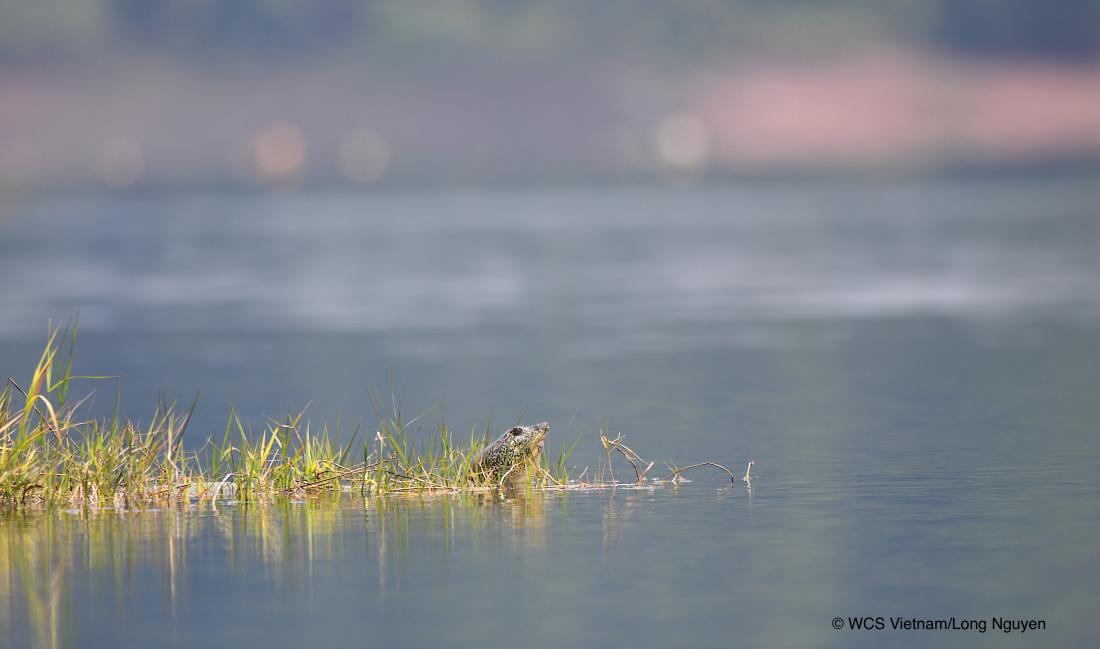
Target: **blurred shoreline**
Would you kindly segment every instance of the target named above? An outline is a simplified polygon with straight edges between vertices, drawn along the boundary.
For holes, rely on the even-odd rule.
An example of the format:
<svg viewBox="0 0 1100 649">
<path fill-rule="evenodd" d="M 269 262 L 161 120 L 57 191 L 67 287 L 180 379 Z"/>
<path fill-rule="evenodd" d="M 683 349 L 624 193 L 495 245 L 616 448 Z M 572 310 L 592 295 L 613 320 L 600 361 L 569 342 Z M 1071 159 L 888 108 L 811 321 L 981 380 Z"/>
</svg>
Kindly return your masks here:
<svg viewBox="0 0 1100 649">
<path fill-rule="evenodd" d="M 239 187 L 371 187 L 568 182 L 696 181 L 843 174 L 927 175 L 1051 170 L 1092 173 L 1100 164 L 1100 64 L 1031 59 L 980 60 L 892 49 L 863 51 L 819 60 L 733 60 L 685 69 L 620 60 L 545 69 L 523 66 L 448 74 L 438 69 L 403 74 L 347 59 L 212 70 L 166 58 L 99 60 L 80 66 L 6 66 L 0 77 L 0 190 L 31 193 L 104 188 Z"/>
</svg>

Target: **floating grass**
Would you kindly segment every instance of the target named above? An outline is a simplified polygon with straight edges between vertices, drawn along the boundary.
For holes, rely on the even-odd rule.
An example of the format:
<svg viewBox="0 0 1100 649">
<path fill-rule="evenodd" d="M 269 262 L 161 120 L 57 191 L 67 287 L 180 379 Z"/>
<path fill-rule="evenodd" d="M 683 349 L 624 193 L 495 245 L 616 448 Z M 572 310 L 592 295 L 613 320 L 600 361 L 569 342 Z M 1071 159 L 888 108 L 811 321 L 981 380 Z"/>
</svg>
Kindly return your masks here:
<svg viewBox="0 0 1100 649">
<path fill-rule="evenodd" d="M 442 420 L 433 434 L 422 434 L 429 412 L 406 420 L 398 397 L 392 397 L 388 404 L 372 394 L 377 424 L 374 434 L 361 437 L 359 428 L 342 444 L 339 427 L 314 429 L 306 419 L 304 410 L 254 430 L 231 408 L 224 430 L 197 449 L 185 450 L 182 441 L 196 403 L 184 408 L 161 398 L 146 424 L 122 416 L 117 393 L 113 414 L 104 420 L 85 416 L 85 400 L 74 402 L 68 398 L 72 382 L 77 378 L 72 373 L 72 355 L 76 340 L 76 325 L 69 330 L 52 329 L 30 379 L 24 385 L 11 378 L 0 391 L 0 509 L 55 505 L 133 509 L 169 503 L 261 502 L 288 495 L 357 492 L 366 496 L 408 492 L 455 492 L 503 489 L 504 480 L 479 468 L 478 456 L 492 436 L 491 425 L 458 435 Z M 578 479 L 572 478 L 568 463 L 577 442 L 562 448 L 552 462 L 542 453 L 523 461 L 524 489 L 592 488 L 618 485 L 610 469 L 612 454 L 617 453 L 633 466 L 637 485 L 646 481 L 653 462 L 647 464 L 618 437 L 612 439 L 601 431 L 611 479 L 584 482 L 585 470 Z M 726 467 L 709 462 L 674 470 L 667 478 L 677 481 L 683 471 L 700 466 Z"/>
</svg>

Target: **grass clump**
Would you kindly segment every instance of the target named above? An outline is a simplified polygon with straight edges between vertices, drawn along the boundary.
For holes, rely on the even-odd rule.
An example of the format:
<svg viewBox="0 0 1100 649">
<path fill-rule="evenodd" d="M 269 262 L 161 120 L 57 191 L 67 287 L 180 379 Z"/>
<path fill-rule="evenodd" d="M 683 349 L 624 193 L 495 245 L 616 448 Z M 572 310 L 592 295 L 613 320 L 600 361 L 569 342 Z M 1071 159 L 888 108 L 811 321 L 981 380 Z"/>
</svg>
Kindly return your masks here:
<svg viewBox="0 0 1100 649">
<path fill-rule="evenodd" d="M 0 389 L 0 510 L 40 506 L 112 507 L 126 510 L 173 503 L 259 502 L 295 494 L 356 492 L 366 496 L 408 492 L 449 492 L 504 489 L 506 477 L 512 476 L 507 488 L 560 489 L 612 487 L 618 485 L 611 459 L 616 454 L 632 466 L 636 484 L 680 481 L 683 471 L 709 465 L 720 469 L 736 482 L 729 469 L 710 461 L 677 468 L 661 479 L 647 478 L 653 466 L 624 444 L 621 433 L 613 439 L 601 430 L 610 480 L 605 480 L 602 460 L 597 479 L 585 481 L 586 469 L 573 481 L 567 466 L 576 441 L 551 461 L 544 452 L 501 475 L 480 469 L 477 457 L 490 441 L 491 425 L 460 438 L 441 421 L 435 436 L 423 441 L 413 438 L 426 414 L 406 420 L 396 397 L 388 408 L 372 393 L 378 427 L 373 434 L 361 437 L 358 428 L 347 443 L 341 443 L 338 427 L 314 429 L 302 412 L 269 422 L 256 433 L 232 409 L 221 437 L 211 437 L 197 450 L 185 450 L 182 441 L 196 403 L 184 408 L 160 399 L 147 424 L 122 417 L 117 396 L 113 416 L 103 419 L 83 416 L 85 399 L 73 403 L 68 394 L 74 380 L 111 378 L 72 375 L 72 356 L 77 333 L 75 323 L 70 331 L 52 329 L 29 382 L 21 384 L 10 378 Z M 751 483 L 748 471 L 742 480 Z"/>
<path fill-rule="evenodd" d="M 377 431 L 356 445 L 359 429 L 342 445 L 337 429 L 313 429 L 301 412 L 278 421 L 270 421 L 258 433 L 245 424 L 234 408 L 220 437 L 209 438 L 198 450 L 186 451 L 181 442 L 196 403 L 186 408 L 161 400 L 146 424 L 120 416 L 118 399 L 112 416 L 103 420 L 82 416 L 84 401 L 70 401 L 69 388 L 77 377 L 72 375 L 72 352 L 76 339 L 76 325 L 68 332 L 52 328 L 29 383 L 22 384 L 10 378 L 0 390 L 0 508 L 12 509 L 35 505 L 72 505 L 98 507 L 139 508 L 161 503 L 229 500 L 256 501 L 297 493 L 357 491 L 367 495 L 406 491 L 452 491 L 500 487 L 476 468 L 476 454 L 486 445 L 488 432 L 473 431 L 462 441 L 442 422 L 434 439 L 418 443 L 411 432 L 421 424 L 420 418 L 405 420 L 396 401 L 391 413 L 382 413 L 376 402 Z M 552 466 L 541 456 L 532 468 L 535 486 L 567 483 L 569 476 L 565 466 L 568 454 L 563 452 Z"/>
</svg>

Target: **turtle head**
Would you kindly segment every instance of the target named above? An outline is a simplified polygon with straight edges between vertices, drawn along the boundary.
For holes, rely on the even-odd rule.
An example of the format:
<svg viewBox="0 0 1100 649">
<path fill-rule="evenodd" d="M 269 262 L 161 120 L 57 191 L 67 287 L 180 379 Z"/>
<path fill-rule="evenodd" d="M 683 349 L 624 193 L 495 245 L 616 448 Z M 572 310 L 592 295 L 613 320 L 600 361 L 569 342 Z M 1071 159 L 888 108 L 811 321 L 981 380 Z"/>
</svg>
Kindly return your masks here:
<svg viewBox="0 0 1100 649">
<path fill-rule="evenodd" d="M 544 422 L 530 426 L 516 426 L 507 431 L 504 438 L 513 451 L 514 456 L 529 456 L 536 459 L 540 454 L 550 427 L 549 423 Z"/>
<path fill-rule="evenodd" d="M 518 463 L 539 459 L 549 428 L 548 422 L 530 426 L 517 426 L 507 430 L 496 440 L 480 451 L 477 455 L 475 465 L 479 471 L 495 476 L 506 475 L 513 475 L 515 480 L 521 475 L 526 475 L 525 471 L 513 472 Z"/>
</svg>

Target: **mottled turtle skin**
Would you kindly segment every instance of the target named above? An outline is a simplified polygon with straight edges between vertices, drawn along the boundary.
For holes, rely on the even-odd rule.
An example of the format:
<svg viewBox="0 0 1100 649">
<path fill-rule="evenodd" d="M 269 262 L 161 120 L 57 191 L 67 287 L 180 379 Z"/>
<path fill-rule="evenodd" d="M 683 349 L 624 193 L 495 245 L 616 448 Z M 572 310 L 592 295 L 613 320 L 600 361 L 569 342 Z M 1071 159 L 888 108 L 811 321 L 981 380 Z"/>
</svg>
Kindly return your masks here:
<svg viewBox="0 0 1100 649">
<path fill-rule="evenodd" d="M 516 466 L 528 459 L 535 460 L 540 456 L 550 425 L 546 422 L 530 426 L 518 426 L 510 429 L 480 452 L 475 459 L 474 469 L 495 480 L 507 479 L 509 483 L 513 484 L 526 479 L 526 471 Z"/>
</svg>

